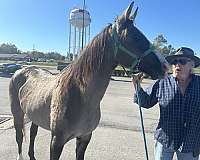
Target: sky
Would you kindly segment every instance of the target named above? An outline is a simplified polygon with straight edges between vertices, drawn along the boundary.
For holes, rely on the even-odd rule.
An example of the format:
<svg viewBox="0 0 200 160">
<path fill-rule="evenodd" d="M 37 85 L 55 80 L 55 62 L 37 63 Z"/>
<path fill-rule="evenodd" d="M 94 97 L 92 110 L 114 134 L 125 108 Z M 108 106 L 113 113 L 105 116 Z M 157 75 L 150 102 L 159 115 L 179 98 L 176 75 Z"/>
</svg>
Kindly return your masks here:
<svg viewBox="0 0 200 160">
<path fill-rule="evenodd" d="M 75 7 L 83 7 L 83 0 L 0 0 L 0 44 L 5 43 L 11 43 L 16 45 L 19 50 L 26 51 L 31 51 L 34 47 L 37 51 L 48 52 L 53 51 L 61 53 L 62 55 L 66 55 L 68 48 L 69 26 L 69 15 L 71 10 Z M 200 0 L 143 0 L 135 0 L 134 7 L 140 7 L 135 21 L 137 28 L 141 30 L 148 39 L 152 42 L 159 34 L 163 34 L 166 39 L 174 48 L 178 48 L 184 46 L 192 48 L 199 57 L 200 55 Z M 121 15 L 131 2 L 131 0 L 85 0 L 86 4 L 86 8 L 91 14 L 90 35 L 91 39 L 98 33 L 102 31 L 105 26 L 109 23 L 113 23 L 116 16 Z"/>
</svg>

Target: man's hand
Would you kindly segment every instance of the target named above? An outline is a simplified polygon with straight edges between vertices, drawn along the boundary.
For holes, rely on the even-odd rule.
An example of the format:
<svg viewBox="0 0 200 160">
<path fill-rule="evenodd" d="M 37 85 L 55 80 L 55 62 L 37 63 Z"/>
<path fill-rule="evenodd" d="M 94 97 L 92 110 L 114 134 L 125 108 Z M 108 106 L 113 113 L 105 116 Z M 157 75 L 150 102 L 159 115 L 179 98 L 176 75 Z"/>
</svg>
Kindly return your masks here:
<svg viewBox="0 0 200 160">
<path fill-rule="evenodd" d="M 134 85 L 134 86 L 136 90 L 136 83 L 139 83 L 140 86 L 140 84 L 144 78 L 145 75 L 143 73 L 139 73 L 132 76 L 132 81 Z"/>
</svg>

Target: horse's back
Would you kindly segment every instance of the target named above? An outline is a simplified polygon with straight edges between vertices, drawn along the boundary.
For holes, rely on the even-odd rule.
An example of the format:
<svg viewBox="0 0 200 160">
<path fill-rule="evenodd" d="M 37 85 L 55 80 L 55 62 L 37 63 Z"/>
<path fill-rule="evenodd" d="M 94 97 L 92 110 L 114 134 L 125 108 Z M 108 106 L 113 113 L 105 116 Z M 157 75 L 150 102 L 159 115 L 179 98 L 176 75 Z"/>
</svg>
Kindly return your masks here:
<svg viewBox="0 0 200 160">
<path fill-rule="evenodd" d="M 31 67 L 25 67 L 21 69 L 16 71 L 12 77 L 10 82 L 10 86 L 12 83 L 12 87 L 16 86 L 17 91 L 19 91 L 19 90 L 26 82 L 29 78 L 33 77 L 38 78 L 36 77 L 41 77 L 45 76 L 43 77 L 51 76 L 52 74 L 52 73 L 46 70 L 44 70 L 34 66 L 29 66 Z"/>
<path fill-rule="evenodd" d="M 22 111 L 33 121 L 44 128 L 49 129 L 49 122 L 51 94 L 56 82 L 56 75 L 54 75 L 50 72 L 36 67 L 27 67 L 17 71 L 13 76 L 10 83 L 10 97 L 13 97 L 12 99 L 16 101 L 17 100 L 19 101 Z M 15 106 L 11 106 L 11 110 L 16 110 Z M 16 98 L 14 98 L 15 95 Z"/>
</svg>

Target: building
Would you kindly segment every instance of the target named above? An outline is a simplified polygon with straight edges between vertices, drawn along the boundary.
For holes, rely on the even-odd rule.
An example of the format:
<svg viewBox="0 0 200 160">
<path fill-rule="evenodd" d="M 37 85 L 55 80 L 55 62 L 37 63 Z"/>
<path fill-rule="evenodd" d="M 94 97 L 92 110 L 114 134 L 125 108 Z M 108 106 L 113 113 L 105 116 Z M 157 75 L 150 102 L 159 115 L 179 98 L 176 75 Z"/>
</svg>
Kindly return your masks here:
<svg viewBox="0 0 200 160">
<path fill-rule="evenodd" d="M 6 60 L 21 61 L 31 61 L 32 57 L 31 59 L 30 55 L 26 54 L 0 54 L 0 60 Z"/>
</svg>

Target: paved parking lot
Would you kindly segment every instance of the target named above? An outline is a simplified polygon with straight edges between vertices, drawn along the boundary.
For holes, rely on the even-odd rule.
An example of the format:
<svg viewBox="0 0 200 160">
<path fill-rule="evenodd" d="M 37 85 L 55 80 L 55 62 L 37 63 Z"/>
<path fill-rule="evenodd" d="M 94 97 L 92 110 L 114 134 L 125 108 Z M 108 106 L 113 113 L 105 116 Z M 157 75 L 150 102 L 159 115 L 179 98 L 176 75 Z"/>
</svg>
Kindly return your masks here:
<svg viewBox="0 0 200 160">
<path fill-rule="evenodd" d="M 12 113 L 10 111 L 9 104 L 8 93 L 8 89 L 10 78 L 11 75 L 8 75 L 0 72 L 0 114 L 8 114 Z"/>
<path fill-rule="evenodd" d="M 144 160 L 145 156 L 142 133 L 140 128 L 139 113 L 137 105 L 133 104 L 132 99 L 134 90 L 129 78 L 118 78 L 114 77 L 115 80 L 111 80 L 105 95 L 101 103 L 101 109 L 102 115 L 100 123 L 96 130 L 93 132 L 93 136 L 91 141 L 86 152 L 85 159 L 90 160 Z M 0 139 L 1 143 L 0 148 L 0 160 L 16 160 L 17 149 L 15 139 L 15 132 L 13 128 L 9 129 L 0 129 Z M 158 115 L 157 107 L 152 108 L 154 109 L 144 110 L 144 119 L 148 145 L 150 159 L 153 159 L 153 131 L 156 124 L 157 115 Z M 38 134 L 36 138 L 35 153 L 37 159 L 40 160 L 49 159 L 49 154 L 50 132 L 40 128 Z M 9 103 L 8 96 L 8 91 L 9 77 L 4 76 L 0 76 L 0 118 L 4 115 L 10 115 Z M 66 144 L 61 156 L 61 160 L 67 159 L 71 160 L 75 160 L 75 141 L 73 140 Z M 27 152 L 28 152 L 29 132 L 30 122 L 26 126 L 26 141 L 23 145 L 23 152 L 25 159 L 28 159 Z M 145 86 L 151 82 L 145 79 L 143 85 Z"/>
</svg>

